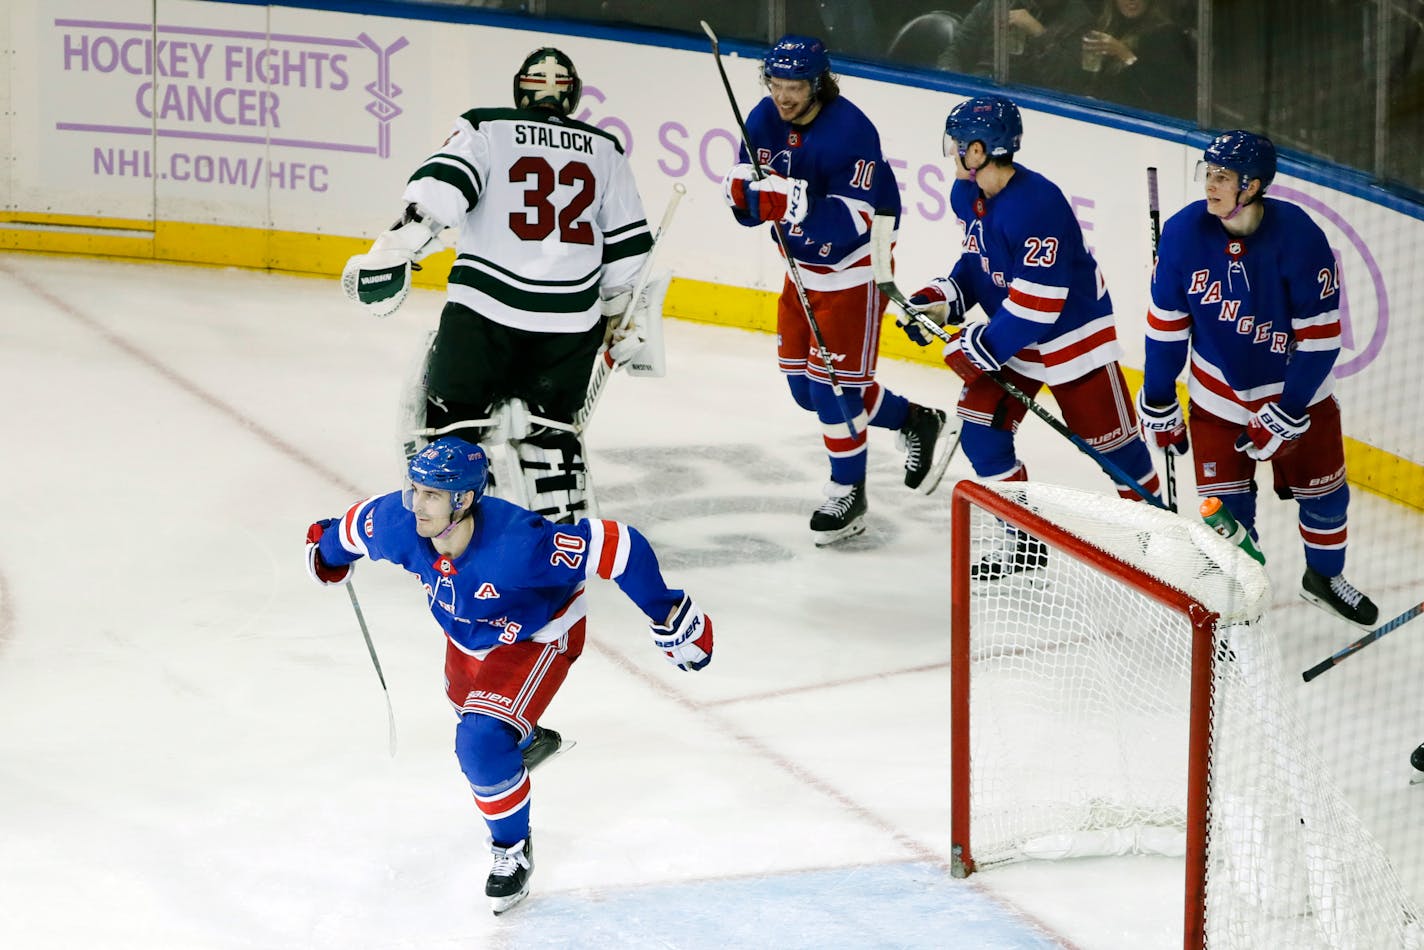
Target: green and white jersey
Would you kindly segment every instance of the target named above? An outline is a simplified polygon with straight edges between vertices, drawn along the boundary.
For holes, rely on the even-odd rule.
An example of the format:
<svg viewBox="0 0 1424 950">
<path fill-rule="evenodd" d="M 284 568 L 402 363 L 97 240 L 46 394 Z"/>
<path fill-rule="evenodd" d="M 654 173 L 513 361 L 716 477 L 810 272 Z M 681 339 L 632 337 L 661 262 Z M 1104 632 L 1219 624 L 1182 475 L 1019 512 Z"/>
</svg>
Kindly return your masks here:
<svg viewBox="0 0 1424 950">
<path fill-rule="evenodd" d="M 457 118 L 451 137 L 411 175 L 402 200 L 418 205 L 443 226 L 458 228 L 457 257 L 448 279 L 448 298 L 506 326 L 541 332 L 584 332 L 600 318 L 599 288 L 630 288 L 653 242 L 636 184 L 620 145 L 611 135 L 584 123 L 543 110 L 473 109 Z"/>
</svg>

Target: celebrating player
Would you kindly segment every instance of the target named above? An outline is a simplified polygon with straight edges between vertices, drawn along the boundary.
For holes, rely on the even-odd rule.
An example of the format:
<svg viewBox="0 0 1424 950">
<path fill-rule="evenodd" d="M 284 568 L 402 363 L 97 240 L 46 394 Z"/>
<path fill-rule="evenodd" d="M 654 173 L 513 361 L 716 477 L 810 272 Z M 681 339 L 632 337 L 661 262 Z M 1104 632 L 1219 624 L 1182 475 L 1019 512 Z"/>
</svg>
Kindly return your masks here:
<svg viewBox="0 0 1424 950">
<path fill-rule="evenodd" d="M 1206 149 L 1200 167 L 1206 196 L 1175 213 L 1164 225 L 1151 287 L 1144 378 L 1138 406 L 1145 436 L 1178 455 L 1186 452 L 1188 431 L 1174 385 L 1190 354 L 1190 428 L 1199 494 L 1218 496 L 1237 521 L 1256 539 L 1256 462 L 1271 461 L 1277 494 L 1297 501 L 1306 561 L 1302 597 L 1366 628 L 1379 619 L 1377 606 L 1344 578 L 1348 497 L 1339 405 L 1333 394 L 1332 368 L 1340 352 L 1339 281 L 1336 260 L 1320 227 L 1298 206 L 1263 195 L 1276 173 L 1276 152 L 1269 138 L 1238 130 L 1219 134 Z"/>
<path fill-rule="evenodd" d="M 1110 296 L 1069 202 L 1052 181 L 1013 160 L 1023 138 L 1022 120 L 1017 106 L 1005 97 L 985 96 L 968 99 L 951 109 L 945 124 L 944 151 L 956 164 L 950 204 L 965 231 L 961 254 L 947 277 L 937 279 L 908 299 L 942 324 L 963 324 L 965 313 L 977 303 L 989 320 L 970 323 L 944 350 L 945 361 L 964 381 L 957 412 L 963 422 L 961 443 L 978 477 L 989 480 L 1027 480 L 1027 469 L 1015 453 L 1014 434 L 1027 409 L 985 374 L 998 374 L 1032 397 L 1045 383 L 1055 395 L 1068 427 L 1154 494 L 1159 484 L 1147 447 L 1138 436 L 1131 398 L 1118 362 L 1120 356 Z M 987 580 L 1043 565 L 1048 554 L 1040 541 L 1018 534 L 1008 549 L 971 568 L 972 576 Z M 913 341 L 927 346 L 930 335 L 896 307 L 900 324 Z M 1131 487 L 1118 483 L 1117 490 L 1125 499 L 1139 497 Z"/>
<path fill-rule="evenodd" d="M 638 191 L 621 146 L 610 134 L 573 119 L 582 83 L 569 56 L 547 46 L 528 55 L 513 79 L 514 108 L 473 109 L 459 116 L 447 141 L 412 174 L 403 195 L 405 214 L 364 254 L 351 259 L 343 276 L 348 292 L 382 317 L 396 310 L 407 293 L 412 263 L 441 248 L 435 234 L 446 227 L 458 228 L 457 257 L 448 277 L 448 297 L 428 359 L 426 400 L 415 400 L 414 429 L 448 430 L 465 421 L 489 418 L 493 406 L 515 398 L 537 417 L 568 425 L 583 404 L 593 363 L 610 316 L 622 314 L 631 304 L 631 287 L 652 243 Z M 556 520 L 572 523 L 585 508 L 585 454 L 579 437 L 566 427 L 537 427 L 515 445 L 534 508 Z M 457 434 L 479 441 L 481 429 L 462 428 Z M 424 440 L 407 443 L 408 457 Z"/>
<path fill-rule="evenodd" d="M 615 581 L 649 618 L 654 645 L 680 670 L 700 670 L 711 661 L 713 625 L 686 592 L 667 588 L 652 548 L 638 530 L 616 521 L 583 519 L 575 525 L 556 525 L 529 510 L 484 494 L 488 464 L 482 447 L 448 436 L 428 445 L 409 462 L 406 490 L 366 499 L 350 507 L 342 518 L 315 522 L 307 532 L 307 566 L 314 579 L 325 585 L 346 583 L 358 557 L 394 562 L 420 578 L 435 619 L 447 636 L 445 670 L 448 697 L 460 717 L 456 732 L 456 755 L 488 827 L 494 863 L 485 888 L 495 915 L 507 910 L 527 895 L 533 866 L 530 832 L 530 776 L 520 748 L 534 737 L 539 719 L 583 649 L 586 623 L 585 579 L 594 575 Z"/>
<path fill-rule="evenodd" d="M 750 228 L 769 221 L 779 230 L 805 288 L 812 314 L 807 314 L 790 274 L 784 283 L 777 310 L 778 358 L 796 404 L 818 416 L 831 470 L 826 500 L 813 514 L 809 525 L 818 546 L 862 533 L 866 509 L 867 426 L 895 429 L 906 452 L 905 485 L 927 491 L 934 449 L 945 420 L 944 412 L 919 406 L 875 382 L 883 298 L 874 283 L 870 255 L 870 222 L 877 209 L 899 218 L 900 195 L 874 126 L 858 108 L 841 96 L 824 43 L 812 37 L 787 35 L 781 38 L 764 58 L 762 75 L 770 93 L 747 116 L 746 129 L 760 172 L 752 164 L 744 142 L 739 162 L 724 177 L 724 195 L 738 222 Z M 810 321 L 814 317 L 834 366 L 824 366 Z M 840 385 L 845 400 L 837 399 L 834 383 Z"/>
</svg>

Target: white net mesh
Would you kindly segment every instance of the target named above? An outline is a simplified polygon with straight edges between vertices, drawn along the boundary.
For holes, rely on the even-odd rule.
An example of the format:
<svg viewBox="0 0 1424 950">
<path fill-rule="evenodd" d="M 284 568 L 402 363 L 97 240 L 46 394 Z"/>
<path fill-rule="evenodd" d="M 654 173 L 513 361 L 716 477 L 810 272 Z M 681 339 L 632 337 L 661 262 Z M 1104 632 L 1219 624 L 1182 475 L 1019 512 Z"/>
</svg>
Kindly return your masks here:
<svg viewBox="0 0 1424 950">
<path fill-rule="evenodd" d="M 1072 536 L 1067 542 L 1048 533 L 1047 562 L 1029 557 L 1027 570 L 1013 571 L 1015 551 L 1033 550 L 1032 532 L 1013 528 L 978 506 L 971 507 L 969 557 L 954 570 L 985 564 L 969 585 L 969 846 L 977 869 L 1020 859 L 1132 853 L 1184 854 L 1186 841 L 1193 614 L 1148 595 L 1165 583 L 1221 617 L 1210 635 L 1216 660 L 1211 678 L 1212 742 L 1198 744 L 1210 772 L 1205 845 L 1206 944 L 1221 947 L 1424 947 L 1420 918 L 1382 853 L 1323 771 L 1284 692 L 1278 651 L 1267 621 L 1269 585 L 1263 568 L 1202 523 L 1155 508 L 1050 485 L 1015 483 L 990 488 Z M 1092 561 L 1103 552 L 1137 569 L 1124 581 Z M 991 581 L 998 564 L 1007 564 L 1012 572 Z"/>
</svg>

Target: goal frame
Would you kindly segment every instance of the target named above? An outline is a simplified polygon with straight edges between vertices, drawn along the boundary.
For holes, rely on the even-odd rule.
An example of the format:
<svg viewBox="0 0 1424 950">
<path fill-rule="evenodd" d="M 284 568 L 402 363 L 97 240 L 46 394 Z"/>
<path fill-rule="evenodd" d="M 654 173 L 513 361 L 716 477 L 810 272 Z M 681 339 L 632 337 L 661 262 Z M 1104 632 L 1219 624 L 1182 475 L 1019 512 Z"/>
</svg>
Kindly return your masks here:
<svg viewBox="0 0 1424 950">
<path fill-rule="evenodd" d="M 1184 946 L 1190 950 L 1205 946 L 1207 836 L 1210 814 L 1210 751 L 1212 747 L 1212 691 L 1215 657 L 1214 636 L 1220 617 L 1191 596 L 1112 556 L 990 488 L 962 479 L 953 488 L 951 535 L 951 874 L 964 878 L 975 871 L 971 828 L 970 693 L 971 688 L 970 617 L 970 575 L 971 509 L 977 506 L 1013 526 L 1022 528 L 1059 553 L 1087 564 L 1183 616 L 1192 629 L 1186 803 Z"/>
</svg>

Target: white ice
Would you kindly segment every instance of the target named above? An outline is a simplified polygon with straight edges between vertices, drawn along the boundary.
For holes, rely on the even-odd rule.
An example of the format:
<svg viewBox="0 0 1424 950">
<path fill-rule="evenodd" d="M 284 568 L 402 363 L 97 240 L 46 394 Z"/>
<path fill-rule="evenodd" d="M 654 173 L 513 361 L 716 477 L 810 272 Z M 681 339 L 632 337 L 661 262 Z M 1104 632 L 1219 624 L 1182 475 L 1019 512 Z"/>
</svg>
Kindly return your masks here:
<svg viewBox="0 0 1424 950">
<path fill-rule="evenodd" d="M 650 645 L 642 617 L 612 584 L 592 585 L 589 646 L 545 719 L 578 746 L 535 774 L 533 895 L 504 918 L 491 917 L 481 890 L 489 865 L 482 827 L 452 753 L 453 719 L 441 691 L 443 643 L 413 579 L 388 564 L 361 564 L 355 578 L 398 718 L 399 754 L 387 756 L 385 703 L 346 595 L 307 580 L 300 543 L 308 523 L 399 484 L 394 403 L 412 354 L 439 314 L 440 294 L 417 291 L 396 316 L 377 322 L 344 301 L 335 282 L 249 272 L 0 255 L 0 667 L 0 946 L 21 948 L 682 947 L 1072 947 L 1114 949 L 1180 946 L 1181 862 L 1145 858 L 1020 865 L 956 881 L 948 876 L 948 486 L 929 498 L 904 490 L 892 432 L 872 433 L 869 532 L 841 548 L 814 549 L 805 526 L 826 476 L 816 423 L 789 400 L 767 336 L 674 321 L 667 326 L 669 376 L 659 381 L 615 377 L 588 434 L 603 511 L 647 532 L 672 583 L 689 588 L 716 621 L 715 661 L 696 676 L 672 669 Z M 1407 787 L 1406 756 L 1424 735 L 1416 649 L 1404 630 L 1301 691 L 1331 760 L 1382 836 L 1414 835 L 1424 819 L 1424 786 Z M 1392 616 L 1420 598 L 1421 517 L 1358 492 L 1350 524 L 1358 549 L 1391 554 L 1351 557 L 1351 576 Z M 1290 505 L 1262 499 L 1288 669 L 1304 669 L 1360 635 L 1296 598 L 1301 559 Z M 1106 492 L 1107 480 L 1058 436 L 1030 417 L 1019 440 L 1033 476 Z M 949 407 L 959 387 L 944 369 L 885 361 L 881 381 L 917 400 Z M 1416 841 L 1410 887 L 1424 893 L 1424 858 Z"/>
</svg>

